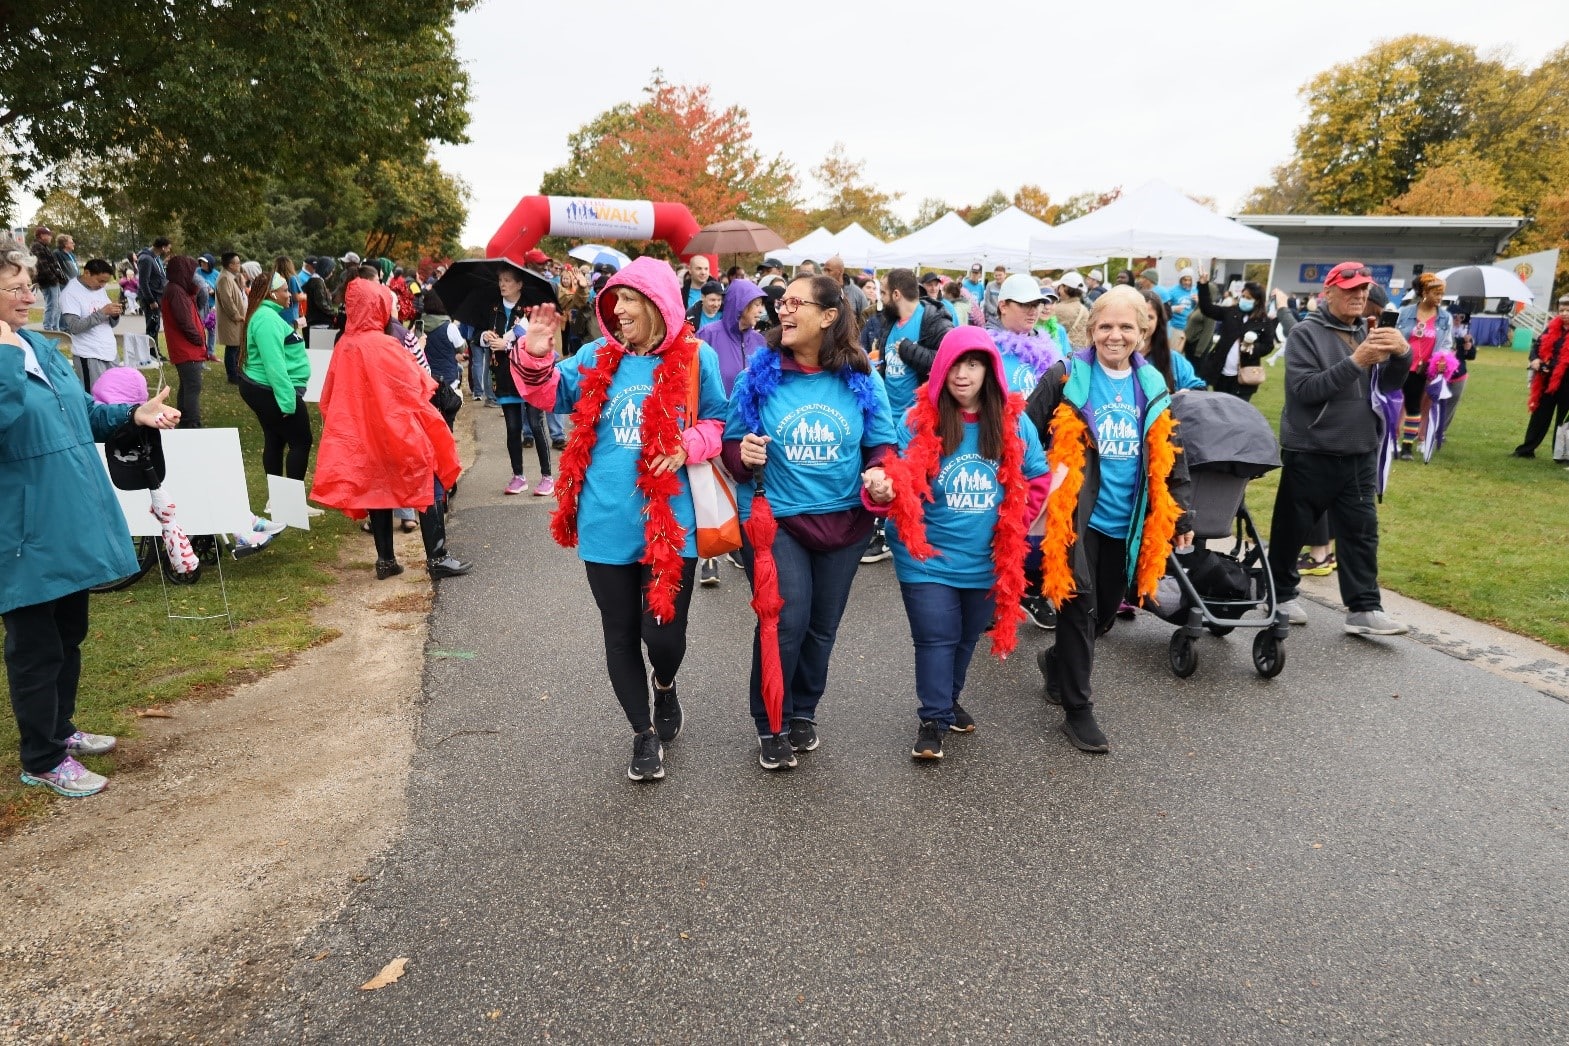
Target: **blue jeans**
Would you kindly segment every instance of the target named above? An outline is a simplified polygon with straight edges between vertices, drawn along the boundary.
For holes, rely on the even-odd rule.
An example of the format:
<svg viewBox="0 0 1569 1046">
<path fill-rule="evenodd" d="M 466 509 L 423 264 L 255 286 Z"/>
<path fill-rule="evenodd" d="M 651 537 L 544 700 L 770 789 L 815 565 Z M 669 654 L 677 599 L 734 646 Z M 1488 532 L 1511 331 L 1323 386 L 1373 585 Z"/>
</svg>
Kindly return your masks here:
<svg viewBox="0 0 1569 1046">
<path fill-rule="evenodd" d="M 552 443 L 566 439 L 562 420 L 564 415 L 556 413 L 547 413 L 546 417 L 549 432 Z"/>
<path fill-rule="evenodd" d="M 476 347 L 470 353 L 470 389 L 475 398 L 494 401 L 495 395 L 490 383 L 489 362 L 489 350 L 482 347 Z"/>
<path fill-rule="evenodd" d="M 40 292 L 44 299 L 44 313 L 42 321 L 44 330 L 54 331 L 63 329 L 60 304 L 61 286 L 40 287 Z"/>
<path fill-rule="evenodd" d="M 993 617 L 994 604 L 989 590 L 958 588 L 936 583 L 900 583 L 915 650 L 915 669 L 919 716 L 922 721 L 934 721 L 951 726 L 978 639 Z"/>
<path fill-rule="evenodd" d="M 858 564 L 870 538 L 862 539 L 845 548 L 828 552 L 809 551 L 781 527 L 772 546 L 778 570 L 780 592 L 784 605 L 779 618 L 778 643 L 784 688 L 782 726 L 794 718 L 815 721 L 817 707 L 825 690 L 830 657 Z M 750 705 L 759 736 L 769 734 L 771 730 L 762 697 L 760 627 L 755 628 L 750 683 Z M 748 540 L 741 550 L 749 581 L 753 576 L 754 550 Z"/>
</svg>

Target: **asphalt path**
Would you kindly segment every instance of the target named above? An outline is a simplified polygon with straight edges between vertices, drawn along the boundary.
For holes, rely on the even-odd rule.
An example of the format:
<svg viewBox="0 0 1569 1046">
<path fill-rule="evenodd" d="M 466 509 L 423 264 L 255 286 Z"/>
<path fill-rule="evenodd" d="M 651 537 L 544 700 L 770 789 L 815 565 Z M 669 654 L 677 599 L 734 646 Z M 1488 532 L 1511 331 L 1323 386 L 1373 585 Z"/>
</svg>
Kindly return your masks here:
<svg viewBox="0 0 1569 1046">
<path fill-rule="evenodd" d="M 1569 706 L 1412 640 L 1345 637 L 1338 613 L 1316 604 L 1290 638 L 1285 673 L 1269 682 L 1255 676 L 1246 635 L 1201 639 L 1198 673 L 1178 681 L 1165 665 L 1170 627 L 1145 614 L 1102 639 L 1093 683 L 1111 754 L 1081 754 L 1057 730 L 1061 712 L 1044 702 L 1034 655 L 1051 641 L 1032 627 L 1007 663 L 978 652 L 966 698 L 980 729 L 952 740 L 942 764 L 914 764 L 913 652 L 890 563 L 862 567 L 841 632 L 819 724 L 824 744 L 788 774 L 760 770 L 745 695 L 752 618 L 742 573 L 724 565 L 722 586 L 693 594 L 688 657 L 679 678 L 687 729 L 666 751 L 667 779 L 639 786 L 624 777 L 632 737 L 605 678 L 597 614 L 576 556 L 549 541 L 546 498 L 499 496 L 506 477 L 499 412 L 467 406 L 461 423 L 478 422 L 481 458 L 463 483 L 449 542 L 478 565 L 471 576 L 439 583 L 405 832 L 336 915 L 303 942 L 283 1000 L 252 1026 L 254 1042 L 755 1042 L 772 1041 L 1563 1042 L 1569 919 L 1562 892 L 1569 869 Z M 358 988 L 394 957 L 409 959 L 403 978 L 378 992 Z"/>
</svg>

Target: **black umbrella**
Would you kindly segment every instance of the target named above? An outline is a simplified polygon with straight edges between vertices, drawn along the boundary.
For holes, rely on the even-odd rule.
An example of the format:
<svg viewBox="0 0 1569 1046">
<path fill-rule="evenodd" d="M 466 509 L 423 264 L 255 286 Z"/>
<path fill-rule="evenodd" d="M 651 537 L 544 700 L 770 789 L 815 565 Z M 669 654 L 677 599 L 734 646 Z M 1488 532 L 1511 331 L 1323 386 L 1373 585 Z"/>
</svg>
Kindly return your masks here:
<svg viewBox="0 0 1569 1046">
<path fill-rule="evenodd" d="M 525 307 L 557 302 L 555 287 L 549 279 L 518 266 L 509 259 L 467 259 L 454 262 L 436 283 L 434 289 L 453 320 L 480 330 L 494 330 L 501 304 L 496 277 L 503 267 L 509 269 L 522 280 L 521 302 Z"/>
</svg>

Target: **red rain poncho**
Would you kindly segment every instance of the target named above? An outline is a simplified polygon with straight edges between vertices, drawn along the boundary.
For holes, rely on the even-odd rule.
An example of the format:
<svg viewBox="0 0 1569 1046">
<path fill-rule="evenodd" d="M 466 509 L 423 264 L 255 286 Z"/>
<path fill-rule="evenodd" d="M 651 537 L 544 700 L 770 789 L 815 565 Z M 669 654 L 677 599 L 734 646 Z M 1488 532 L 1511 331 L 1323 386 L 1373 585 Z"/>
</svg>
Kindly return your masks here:
<svg viewBox="0 0 1569 1046">
<path fill-rule="evenodd" d="M 345 297 L 347 320 L 344 334 L 335 347 L 320 401 L 323 426 L 311 498 L 324 506 L 341 509 L 352 518 L 363 518 L 368 510 L 401 507 L 425 509 L 435 501 L 434 478 L 449 490 L 462 471 L 453 435 L 431 401 L 436 381 L 423 372 L 399 340 L 383 332 L 390 318 L 390 296 L 376 283 L 357 279 L 349 284 Z"/>
</svg>

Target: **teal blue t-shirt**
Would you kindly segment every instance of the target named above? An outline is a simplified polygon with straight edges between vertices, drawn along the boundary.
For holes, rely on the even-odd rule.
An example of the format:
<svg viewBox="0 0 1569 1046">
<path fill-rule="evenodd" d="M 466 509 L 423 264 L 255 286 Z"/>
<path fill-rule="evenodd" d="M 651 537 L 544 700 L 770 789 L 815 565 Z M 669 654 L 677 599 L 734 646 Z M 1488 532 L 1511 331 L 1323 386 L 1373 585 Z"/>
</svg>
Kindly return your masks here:
<svg viewBox="0 0 1569 1046">
<path fill-rule="evenodd" d="M 623 355 L 596 428 L 597 440 L 585 476 L 578 508 L 579 557 L 585 561 L 619 566 L 638 562 L 645 551 L 644 514 L 646 500 L 636 488 L 636 466 L 642 452 L 641 427 L 643 402 L 652 391 L 654 374 L 660 356 Z M 596 352 L 605 343 L 602 338 L 584 346 L 577 354 L 556 364 L 559 376 L 555 412 L 568 413 L 575 409 L 582 384 L 582 371 L 594 365 Z M 724 419 L 727 401 L 719 374 L 718 357 L 704 344 L 699 350 L 699 418 Z M 671 499 L 671 508 L 687 534 L 682 556 L 696 557 L 694 510 L 684 468 L 678 472 L 683 493 Z"/>
<path fill-rule="evenodd" d="M 720 321 L 723 317 L 723 310 L 717 312 L 711 316 L 699 310 L 698 317 L 697 329 L 701 329 L 709 325 Z"/>
<path fill-rule="evenodd" d="M 1008 383 L 1009 391 L 1018 393 L 1028 399 L 1038 384 L 1043 371 L 1037 372 L 1036 367 L 1029 362 L 1010 352 L 1004 351 L 1001 354 L 1004 375 Z"/>
<path fill-rule="evenodd" d="M 1141 459 L 1142 439 L 1139 426 L 1137 377 L 1132 367 L 1118 375 L 1109 374 L 1097 359 L 1093 367 L 1088 407 L 1091 411 L 1100 457 L 1100 484 L 1097 499 L 1090 518 L 1090 526 L 1108 536 L 1121 539 L 1127 536 L 1132 517 Z"/>
<path fill-rule="evenodd" d="M 891 518 L 886 529 L 898 580 L 905 583 L 935 583 L 957 588 L 990 589 L 996 581 L 992 558 L 992 542 L 1003 494 L 998 475 L 998 463 L 979 454 L 979 423 L 967 422 L 962 441 L 953 453 L 943 458 L 932 482 L 933 501 L 923 505 L 927 540 L 939 553 L 924 562 L 911 557 Z M 1018 420 L 1017 433 L 1024 442 L 1023 476 L 1029 480 L 1047 473 L 1046 459 L 1035 426 L 1022 416 Z M 912 436 L 903 422 L 898 426 L 900 450 L 908 446 Z"/>
<path fill-rule="evenodd" d="M 788 369 L 783 371 L 776 391 L 759 406 L 765 434 L 771 438 L 764 475 L 766 491 L 776 518 L 835 512 L 860 505 L 862 448 L 895 444 L 896 436 L 882 381 L 875 371 L 870 375 L 878 404 L 869 427 L 852 389 L 838 375 L 827 372 L 806 373 Z M 739 440 L 748 432 L 733 395 L 724 439 Z M 741 482 L 737 492 L 742 519 L 749 518 L 754 486 Z M 747 379 L 745 372 L 737 382 L 737 391 Z"/>
<path fill-rule="evenodd" d="M 903 340 L 918 341 L 925 308 L 918 306 L 908 321 L 895 325 L 890 331 L 883 348 L 884 371 L 883 375 L 893 419 L 902 419 L 914 402 L 915 392 L 921 381 L 916 371 L 907 366 L 895 348 Z"/>
</svg>

